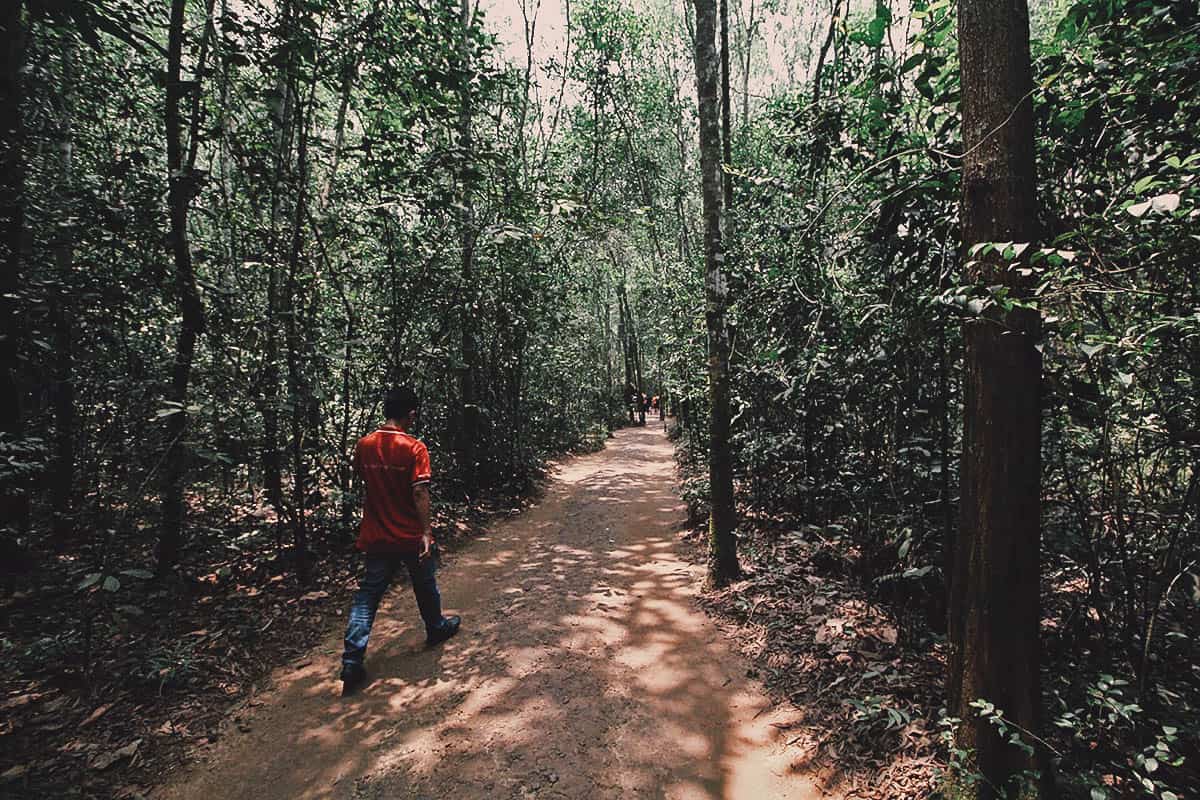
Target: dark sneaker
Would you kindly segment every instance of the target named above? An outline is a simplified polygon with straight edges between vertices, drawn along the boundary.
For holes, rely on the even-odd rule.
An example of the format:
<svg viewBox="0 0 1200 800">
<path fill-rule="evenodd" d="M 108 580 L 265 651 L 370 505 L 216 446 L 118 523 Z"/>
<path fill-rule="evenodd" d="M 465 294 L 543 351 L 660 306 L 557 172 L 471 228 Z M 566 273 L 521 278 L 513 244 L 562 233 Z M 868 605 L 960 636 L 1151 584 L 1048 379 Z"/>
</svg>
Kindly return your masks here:
<svg viewBox="0 0 1200 800">
<path fill-rule="evenodd" d="M 443 618 L 441 626 L 427 633 L 427 638 L 426 642 L 427 646 L 435 646 L 445 641 L 455 635 L 459 630 L 461 623 L 461 617 L 455 615 Z"/>
<path fill-rule="evenodd" d="M 366 683 L 367 675 L 365 668 L 360 664 L 348 663 L 344 663 L 341 673 L 342 689 L 342 696 L 344 697 L 352 695 Z"/>
</svg>

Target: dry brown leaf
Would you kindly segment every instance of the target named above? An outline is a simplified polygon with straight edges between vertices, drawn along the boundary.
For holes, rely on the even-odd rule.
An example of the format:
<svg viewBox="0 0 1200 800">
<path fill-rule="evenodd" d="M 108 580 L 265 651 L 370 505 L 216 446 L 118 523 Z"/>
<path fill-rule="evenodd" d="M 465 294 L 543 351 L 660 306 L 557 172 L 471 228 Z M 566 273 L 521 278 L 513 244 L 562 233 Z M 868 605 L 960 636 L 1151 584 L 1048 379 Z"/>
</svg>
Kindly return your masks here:
<svg viewBox="0 0 1200 800">
<path fill-rule="evenodd" d="M 108 710 L 112 709 L 112 703 L 102 705 L 94 710 L 79 726 L 81 728 L 85 727 L 93 723 L 105 714 Z"/>
<path fill-rule="evenodd" d="M 31 764 L 23 764 L 12 767 L 0 774 L 0 780 L 5 781 L 16 780 L 31 770 Z"/>
</svg>

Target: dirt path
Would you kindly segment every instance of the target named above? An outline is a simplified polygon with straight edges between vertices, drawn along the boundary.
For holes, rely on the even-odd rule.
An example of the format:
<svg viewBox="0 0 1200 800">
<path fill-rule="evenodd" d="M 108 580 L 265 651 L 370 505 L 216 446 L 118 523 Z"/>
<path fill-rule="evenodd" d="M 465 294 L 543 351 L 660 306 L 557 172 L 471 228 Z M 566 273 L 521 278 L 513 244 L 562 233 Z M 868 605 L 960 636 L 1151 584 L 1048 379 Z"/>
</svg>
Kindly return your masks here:
<svg viewBox="0 0 1200 800">
<path fill-rule="evenodd" d="M 280 672 L 245 733 L 230 733 L 208 760 L 154 795 L 165 800 L 344 798 L 737 798 L 756 800 L 823 797 L 784 743 L 788 713 L 770 706 L 716 626 L 693 602 L 701 574 L 683 555 L 678 538 L 684 510 L 675 492 L 671 446 L 654 426 L 620 432 L 604 451 L 564 463 L 542 502 L 445 559 L 440 581 L 447 612 L 463 615 L 463 633 L 438 649 L 426 650 L 409 587 L 396 586 L 381 609 L 367 658 L 374 680 L 359 696 L 342 700 L 335 680 L 340 641 L 332 640 L 303 668 Z"/>
</svg>

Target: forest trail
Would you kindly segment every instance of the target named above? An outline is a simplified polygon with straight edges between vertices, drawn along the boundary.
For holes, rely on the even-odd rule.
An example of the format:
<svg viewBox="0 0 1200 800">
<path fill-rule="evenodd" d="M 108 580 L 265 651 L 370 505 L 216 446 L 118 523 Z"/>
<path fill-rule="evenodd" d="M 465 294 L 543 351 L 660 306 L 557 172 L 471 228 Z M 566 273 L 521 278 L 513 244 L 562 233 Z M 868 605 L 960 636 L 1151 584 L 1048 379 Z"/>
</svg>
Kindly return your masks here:
<svg viewBox="0 0 1200 800">
<path fill-rule="evenodd" d="M 771 706 L 719 629 L 693 602 L 703 573 L 685 557 L 679 538 L 685 508 L 677 497 L 671 444 L 653 424 L 618 432 L 605 451 L 571 459 L 558 468 L 542 501 L 445 558 L 440 581 L 447 612 L 463 616 L 461 634 L 438 649 L 426 650 L 408 585 L 395 586 L 381 608 L 367 661 L 374 680 L 359 695 L 342 700 L 335 680 L 341 637 L 330 638 L 303 667 L 281 670 L 241 734 L 232 728 L 207 758 L 152 796 L 166 800 L 353 798 L 743 798 L 750 800 L 824 797 L 797 750 L 784 746 L 797 711 Z"/>
</svg>

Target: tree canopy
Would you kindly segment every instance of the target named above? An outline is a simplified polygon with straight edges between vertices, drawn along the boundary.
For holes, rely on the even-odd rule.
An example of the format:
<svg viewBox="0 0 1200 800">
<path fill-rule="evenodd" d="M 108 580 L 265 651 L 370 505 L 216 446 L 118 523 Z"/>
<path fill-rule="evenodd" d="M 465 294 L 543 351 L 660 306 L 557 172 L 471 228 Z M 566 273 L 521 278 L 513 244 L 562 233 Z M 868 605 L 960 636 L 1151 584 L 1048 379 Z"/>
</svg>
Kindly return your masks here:
<svg viewBox="0 0 1200 800">
<path fill-rule="evenodd" d="M 941 783 L 984 798 L 1037 789 L 1071 798 L 1184 798 L 1200 788 L 1200 643 L 1200 235 L 1200 10 L 1189 0 L 1036 0 L 1025 2 L 725 0 L 579 0 L 449 4 L 427 0 L 16 0 L 4 4 L 0 163 L 0 481 L 6 617 L 27 632 L 37 606 L 67 617 L 56 631 L 2 638 L 17 682 L 64 676 L 93 687 L 110 667 L 127 682 L 187 690 L 169 609 L 201 578 L 224 586 L 279 577 L 306 593 L 346 559 L 359 503 L 349 452 L 379 420 L 384 389 L 409 383 L 423 398 L 418 432 L 434 454 L 435 494 L 448 524 L 532 495 L 551 457 L 601 446 L 617 425 L 648 423 L 642 398 L 660 397 L 680 459 L 682 493 L 696 522 L 712 519 L 712 585 L 746 593 L 794 567 L 781 543 L 799 535 L 897 620 L 896 663 L 932 658 L 952 672 L 986 627 L 1017 619 L 1034 665 L 1019 691 L 1028 715 L 954 676 L 932 696 L 877 675 L 855 682 L 842 723 L 894 732 L 896 714 L 948 726 Z M 1029 606 L 968 607 L 973 593 L 1020 574 Z M 974 12 L 996 14 L 1017 44 L 998 46 Z M 976 759 L 987 736 L 1029 758 Z M 998 67 L 994 55 L 1027 41 L 1028 54 Z M 1010 155 L 1002 176 L 990 151 L 1002 140 Z M 1013 560 L 982 565 L 1017 540 Z M 1000 369 L 1019 352 L 1025 371 Z"/>
</svg>

